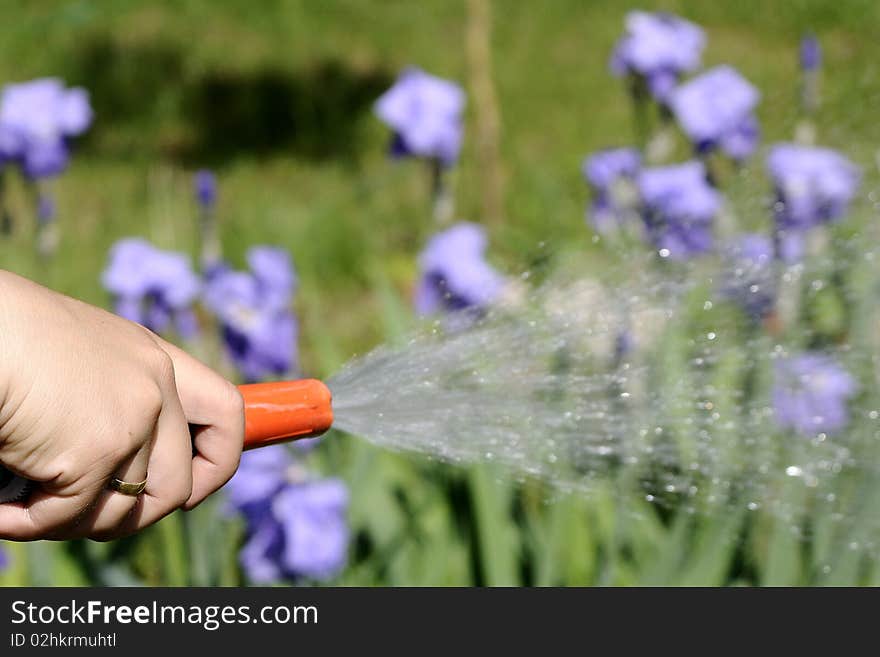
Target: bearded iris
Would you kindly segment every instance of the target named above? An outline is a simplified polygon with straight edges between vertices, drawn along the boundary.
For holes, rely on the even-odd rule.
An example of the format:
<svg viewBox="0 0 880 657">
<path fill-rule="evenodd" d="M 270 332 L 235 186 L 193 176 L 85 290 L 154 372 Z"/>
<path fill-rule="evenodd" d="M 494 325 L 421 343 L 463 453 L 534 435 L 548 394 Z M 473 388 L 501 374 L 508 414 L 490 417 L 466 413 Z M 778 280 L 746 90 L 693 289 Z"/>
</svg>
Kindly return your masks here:
<svg viewBox="0 0 880 657">
<path fill-rule="evenodd" d="M 194 175 L 193 182 L 194 193 L 199 209 L 199 227 L 201 252 L 200 256 L 202 271 L 209 275 L 218 267 L 222 267 L 222 249 L 215 214 L 215 209 L 217 198 L 217 183 L 215 175 L 209 170 L 204 169 L 199 171 Z"/>
<path fill-rule="evenodd" d="M 847 405 L 858 389 L 856 383 L 851 375 L 829 356 L 820 353 L 810 352 L 776 362 L 775 383 L 773 393 L 773 407 L 776 419 L 780 426 L 792 429 L 798 433 L 807 437 L 815 436 L 820 433 L 835 433 L 845 428 L 849 421 Z"/>
<path fill-rule="evenodd" d="M 415 304 L 417 312 L 424 315 L 440 311 L 479 314 L 498 298 L 504 286 L 504 278 L 484 258 L 487 242 L 485 232 L 480 226 L 470 223 L 461 223 L 434 236 L 420 256 L 421 276 L 415 296 Z"/>
<path fill-rule="evenodd" d="M 773 181 L 776 193 L 774 212 L 777 236 L 777 250 L 782 260 L 793 261 L 801 257 L 803 250 L 803 238 L 808 231 L 820 225 L 838 220 L 845 215 L 859 187 L 861 175 L 859 169 L 846 158 L 832 149 L 784 143 L 773 146 L 767 158 L 767 169 Z"/>
<path fill-rule="evenodd" d="M 65 169 L 69 160 L 69 139 L 86 131 L 91 124 L 93 116 L 87 92 L 81 88 L 65 88 L 60 80 L 53 78 L 42 78 L 23 83 L 6 85 L 0 95 L 0 158 L 18 163 L 27 177 L 34 179 L 57 175 Z"/>
<path fill-rule="evenodd" d="M 721 205 L 720 195 L 707 181 L 705 166 L 697 160 L 681 164 L 643 169 L 637 177 L 637 184 L 642 203 L 642 216 L 648 238 L 662 256 L 674 259 L 684 259 L 710 251 L 713 245 L 712 226 Z"/>
<path fill-rule="evenodd" d="M 223 266 L 217 267 L 208 278 L 204 296 L 205 305 L 215 313 L 220 323 L 227 356 L 247 381 L 257 381 L 270 376 L 285 376 L 296 369 L 298 325 L 290 307 L 296 284 L 296 277 L 290 257 L 284 250 L 271 247 L 254 247 L 248 253 L 249 271 L 235 271 Z"/>
<path fill-rule="evenodd" d="M 718 147 L 735 161 L 742 161 L 753 153 L 758 143 L 759 129 L 753 113 L 760 96 L 757 90 L 734 69 L 728 66 L 718 66 L 686 82 L 671 93 L 669 104 L 678 122 L 699 153 L 704 153 Z"/>
<path fill-rule="evenodd" d="M 109 262 L 101 277 L 105 289 L 113 295 L 116 313 L 143 325 L 158 333 L 164 332 L 173 326 L 183 336 L 189 338 L 197 334 L 197 324 L 192 307 L 201 290 L 201 283 L 191 266 L 189 258 L 184 254 L 158 249 L 144 239 L 130 238 L 118 241 L 111 250 Z"/>
<path fill-rule="evenodd" d="M 241 563 L 249 578 L 256 583 L 268 583 L 285 578 L 327 579 L 336 574 L 345 564 L 349 538 L 346 516 L 349 492 L 343 482 L 332 478 L 313 478 L 282 446 L 271 446 L 244 454 L 238 471 L 227 486 L 232 507 L 243 515 L 246 523 L 246 542 L 240 553 Z"/>
<path fill-rule="evenodd" d="M 629 75 L 634 76 L 645 85 L 656 100 L 664 102 L 677 83 L 681 74 L 697 70 L 705 43 L 705 36 L 701 27 L 672 14 L 634 11 L 627 14 L 625 24 L 626 34 L 618 41 L 612 55 L 610 67 L 614 74 L 620 76 Z"/>
<path fill-rule="evenodd" d="M 209 170 L 204 169 L 196 172 L 193 181 L 193 186 L 196 199 L 200 206 L 206 210 L 211 210 L 216 203 L 217 195 L 217 183 L 215 175 Z"/>
<path fill-rule="evenodd" d="M 627 190 L 633 188 L 633 182 L 641 165 L 641 155 L 638 150 L 631 148 L 603 149 L 584 160 L 582 170 L 592 192 L 592 201 L 589 214 L 593 227 L 600 233 L 606 233 L 614 229 L 625 220 L 634 200 L 627 198 Z"/>
<path fill-rule="evenodd" d="M 402 73 L 394 85 L 376 101 L 375 111 L 379 118 L 393 130 L 392 153 L 396 155 L 412 155 L 436 160 L 446 166 L 453 164 L 458 158 L 461 146 L 462 132 L 461 118 L 465 102 L 465 94 L 459 86 L 452 82 L 429 74 L 417 68 L 409 68 Z"/>
</svg>

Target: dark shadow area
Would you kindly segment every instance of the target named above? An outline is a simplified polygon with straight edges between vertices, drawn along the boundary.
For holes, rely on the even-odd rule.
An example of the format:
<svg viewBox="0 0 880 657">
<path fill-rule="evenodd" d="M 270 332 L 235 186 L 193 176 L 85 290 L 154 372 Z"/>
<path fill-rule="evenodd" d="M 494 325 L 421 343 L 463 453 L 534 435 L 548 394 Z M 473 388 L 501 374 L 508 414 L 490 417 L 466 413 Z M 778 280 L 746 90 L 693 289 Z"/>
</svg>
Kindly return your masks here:
<svg viewBox="0 0 880 657">
<path fill-rule="evenodd" d="M 210 70 L 196 77 L 188 75 L 183 51 L 170 44 L 159 42 L 135 45 L 119 43 L 106 34 L 84 39 L 68 63 L 67 81 L 89 89 L 97 121 L 81 146 L 108 155 L 160 155 L 189 163 L 217 164 L 242 154 L 263 155 L 279 152 L 312 159 L 356 159 L 360 148 L 363 118 L 369 116 L 373 102 L 392 82 L 394 77 L 382 70 L 359 71 L 338 59 L 325 59 L 291 71 L 269 67 L 243 72 Z"/>
<path fill-rule="evenodd" d="M 359 144 L 360 121 L 370 110 L 373 102 L 391 83 L 392 77 L 382 72 L 355 72 L 339 60 L 324 60 L 295 76 L 281 70 L 263 70 L 250 75 L 215 73 L 197 81 L 188 91 L 185 113 L 194 130 L 193 156 L 210 159 L 230 157 L 242 152 L 259 153 L 286 150 L 314 159 L 356 157 Z"/>
<path fill-rule="evenodd" d="M 184 85 L 184 61 L 180 51 L 172 45 L 159 42 L 135 45 L 121 45 L 104 34 L 85 40 L 68 63 L 70 69 L 66 77 L 69 84 L 82 86 L 88 89 L 97 120 L 95 130 L 109 129 L 119 124 L 156 122 L 164 112 L 174 111 L 174 98 L 179 96 Z"/>
</svg>

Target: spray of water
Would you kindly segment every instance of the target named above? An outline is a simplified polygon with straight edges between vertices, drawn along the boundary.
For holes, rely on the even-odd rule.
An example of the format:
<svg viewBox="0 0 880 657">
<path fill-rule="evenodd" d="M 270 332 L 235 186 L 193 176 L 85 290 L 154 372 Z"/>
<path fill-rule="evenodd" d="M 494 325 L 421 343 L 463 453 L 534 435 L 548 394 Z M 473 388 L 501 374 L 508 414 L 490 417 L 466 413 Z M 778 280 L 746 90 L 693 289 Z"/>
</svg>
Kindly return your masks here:
<svg viewBox="0 0 880 657">
<path fill-rule="evenodd" d="M 613 367 L 617 340 L 612 313 L 595 308 L 588 327 L 571 317 L 572 304 L 597 298 L 599 286 L 585 282 L 575 288 L 548 293 L 545 307 L 526 302 L 515 308 L 504 308 L 466 326 L 437 325 L 397 347 L 383 347 L 350 364 L 331 382 L 338 427 L 387 447 L 421 452 L 453 462 L 498 462 L 520 474 L 540 477 L 565 487 L 588 488 L 592 478 L 626 453 L 631 417 L 621 409 L 627 405 L 627 385 L 642 374 L 642 368 L 631 366 Z"/>
<path fill-rule="evenodd" d="M 549 285 L 476 321 L 438 324 L 399 345 L 382 347 L 349 365 L 331 381 L 338 427 L 383 447 L 418 452 L 456 463 L 497 462 L 522 479 L 540 479 L 565 490 L 586 493 L 601 485 L 660 504 L 686 508 L 689 512 L 760 511 L 790 519 L 793 527 L 809 508 L 864 534 L 877 524 L 869 515 L 877 463 L 876 411 L 856 407 L 850 429 L 842 436 L 795 436 L 776 425 L 772 407 L 773 363 L 791 349 L 746 320 L 733 307 L 718 300 L 714 273 L 659 277 L 655 269 L 651 283 L 605 285 L 589 278 Z M 859 356 L 850 349 L 835 355 L 852 365 Z M 809 279 L 811 272 L 798 271 L 794 275 Z"/>
</svg>

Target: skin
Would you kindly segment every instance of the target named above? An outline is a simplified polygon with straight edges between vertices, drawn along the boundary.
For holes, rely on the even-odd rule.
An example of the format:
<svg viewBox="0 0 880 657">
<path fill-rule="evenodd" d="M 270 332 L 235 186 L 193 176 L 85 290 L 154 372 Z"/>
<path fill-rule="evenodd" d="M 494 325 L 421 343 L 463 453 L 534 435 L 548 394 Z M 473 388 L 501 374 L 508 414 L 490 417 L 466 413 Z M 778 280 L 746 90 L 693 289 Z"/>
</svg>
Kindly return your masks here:
<svg viewBox="0 0 880 657">
<path fill-rule="evenodd" d="M 40 484 L 23 503 L 0 504 L 0 539 L 18 540 L 90 538 L 107 541 L 140 531 L 178 508 L 191 509 L 229 480 L 238 466 L 244 434 L 243 401 L 236 387 L 211 369 L 139 325 L 40 286 L 8 272 L 0 271 L 0 462 L 10 470 Z M 127 482 L 148 481 L 144 494 L 134 498 L 106 488 L 112 476 Z"/>
</svg>

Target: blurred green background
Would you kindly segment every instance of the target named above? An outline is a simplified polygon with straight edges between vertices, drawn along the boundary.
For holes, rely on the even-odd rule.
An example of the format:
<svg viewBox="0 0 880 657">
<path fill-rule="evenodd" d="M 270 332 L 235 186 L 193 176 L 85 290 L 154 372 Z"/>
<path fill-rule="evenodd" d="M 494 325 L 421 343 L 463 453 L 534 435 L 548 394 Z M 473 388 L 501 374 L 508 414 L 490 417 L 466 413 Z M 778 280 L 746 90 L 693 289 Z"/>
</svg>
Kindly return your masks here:
<svg viewBox="0 0 880 657">
<path fill-rule="evenodd" d="M 123 236 L 144 235 L 160 246 L 196 253 L 196 211 L 190 177 L 197 168 L 212 167 L 220 180 L 219 216 L 225 253 L 237 264 L 247 247 L 268 242 L 291 250 L 301 280 L 296 305 L 301 324 L 302 373 L 327 377 L 352 356 L 403 335 L 415 325 L 410 302 L 418 252 L 437 226 L 430 217 L 429 180 L 422 165 L 387 159 L 388 130 L 371 114 L 372 103 L 407 64 L 459 82 L 469 91 L 473 76 L 465 45 L 469 6 L 463 1 L 245 0 L 87 1 L 1 0 L 0 83 L 54 74 L 90 90 L 97 120 L 77 146 L 71 168 L 54 183 L 63 237 L 57 258 L 48 265 L 33 259 L 29 223 L 0 245 L 0 265 L 97 304 L 108 305 L 98 280 L 110 245 Z M 763 92 L 758 112 L 765 143 L 791 138 L 798 113 L 798 42 L 812 30 L 825 50 L 820 109 L 816 117 L 821 144 L 839 148 L 865 168 L 865 191 L 875 187 L 874 151 L 880 144 L 880 4 L 867 0 L 619 2 L 612 0 L 493 1 L 490 69 L 500 109 L 503 212 L 490 222 L 482 214 L 484 174 L 475 152 L 473 103 L 469 103 L 463 157 L 451 177 L 458 218 L 488 223 L 491 261 L 506 272 L 543 271 L 574 261 L 587 272 L 605 269 L 610 258 L 583 222 L 587 191 L 580 174 L 581 159 L 594 149 L 633 142 L 633 118 L 623 83 L 608 73 L 607 61 L 628 9 L 666 9 L 700 24 L 708 33 L 704 64 L 731 63 Z M 332 434 L 317 457 L 324 471 L 342 476 L 352 488 L 350 565 L 334 583 L 363 585 L 785 583 L 822 581 L 796 542 L 737 542 L 738 518 L 675 521 L 609 493 L 587 499 L 556 494 L 537 483 L 520 486 L 488 467 L 458 468 L 376 449 L 354 438 Z M 46 583 L 238 584 L 236 523 L 213 523 L 215 505 L 186 516 L 176 514 L 138 538 L 109 544 L 13 546 L 14 566 L 0 575 L 4 584 Z M 727 191 L 744 226 L 766 227 L 768 194 L 760 157 L 729 179 Z M 26 217 L 25 188 L 10 180 L 10 208 Z M 875 577 L 856 567 L 852 582 Z"/>
</svg>

